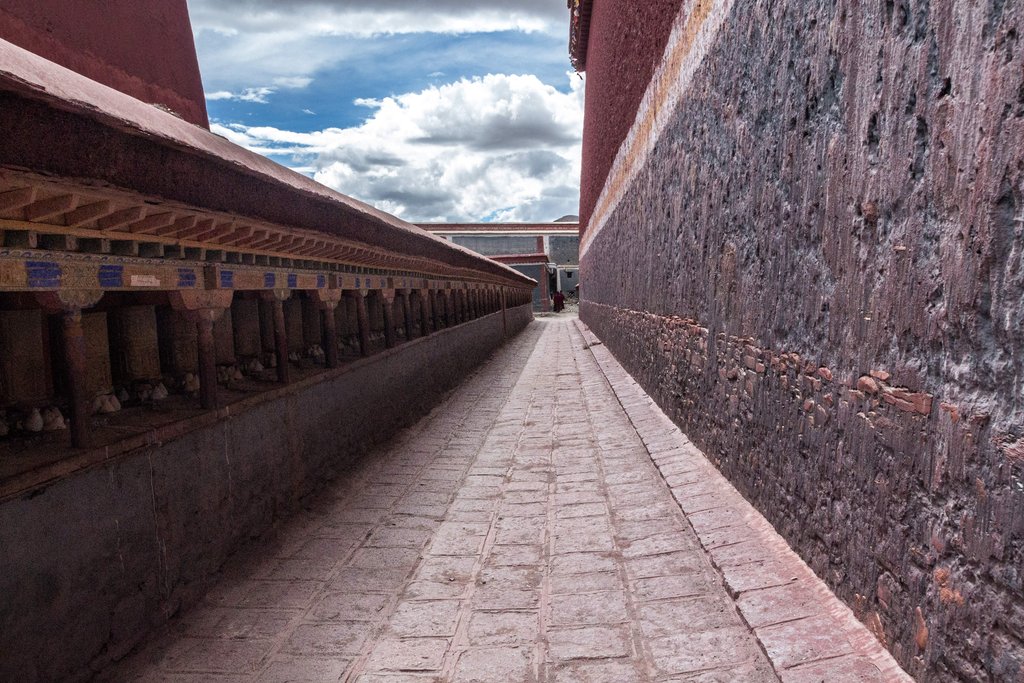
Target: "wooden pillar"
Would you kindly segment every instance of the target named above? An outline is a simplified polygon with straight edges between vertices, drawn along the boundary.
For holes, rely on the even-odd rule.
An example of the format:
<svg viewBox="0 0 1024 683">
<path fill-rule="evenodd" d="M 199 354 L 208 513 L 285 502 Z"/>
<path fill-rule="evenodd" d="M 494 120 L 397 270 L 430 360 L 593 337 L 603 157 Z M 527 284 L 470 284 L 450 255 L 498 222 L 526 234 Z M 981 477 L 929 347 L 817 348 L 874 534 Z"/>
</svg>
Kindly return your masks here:
<svg viewBox="0 0 1024 683">
<path fill-rule="evenodd" d="M 68 291 L 48 292 L 37 295 L 37 299 L 44 310 L 62 314 L 62 332 L 65 361 L 67 368 L 69 396 L 70 400 L 71 442 L 73 448 L 88 448 L 92 444 L 90 425 L 91 406 L 88 390 L 89 374 L 87 364 L 87 352 L 82 320 L 82 309 L 91 307 L 97 304 L 104 294 L 100 289 L 86 291 Z"/>
<path fill-rule="evenodd" d="M 338 339 L 335 312 L 334 308 L 322 308 L 323 323 L 322 327 L 323 335 L 323 343 L 325 354 L 327 368 L 337 368 L 339 363 Z"/>
<path fill-rule="evenodd" d="M 217 361 L 217 353 L 214 326 L 231 307 L 234 294 L 233 290 L 217 290 L 184 290 L 172 292 L 170 298 L 172 308 L 183 313 L 196 325 L 201 406 L 205 409 L 212 410 L 218 408 L 216 367 Z"/>
<path fill-rule="evenodd" d="M 69 382 L 70 396 L 71 442 L 73 448 L 88 448 L 91 444 L 89 421 L 90 407 L 86 390 L 87 375 L 85 338 L 83 331 L 81 309 L 75 308 L 63 311 L 63 343 Z"/>
<path fill-rule="evenodd" d="M 504 287 L 500 291 L 500 304 L 502 319 L 503 334 L 507 339 L 508 335 L 508 322 L 506 306 L 506 291 Z"/>
<path fill-rule="evenodd" d="M 214 321 L 212 316 L 198 315 L 196 321 L 198 336 L 198 348 L 200 395 L 200 401 L 202 409 L 211 410 L 218 408 L 217 394 L 216 347 L 214 332 Z"/>
<path fill-rule="evenodd" d="M 273 302 L 275 347 L 278 381 L 284 384 L 289 383 L 289 357 L 287 326 L 284 308 L 284 300 L 276 297 Z"/>
<path fill-rule="evenodd" d="M 422 289 L 419 294 L 421 324 L 421 334 L 426 337 L 436 330 L 432 314 L 431 290 L 427 289 Z"/>
<path fill-rule="evenodd" d="M 370 352 L 370 325 L 369 316 L 366 299 L 367 295 L 365 291 L 355 291 L 351 292 L 356 300 L 356 314 L 359 340 L 360 352 L 362 356 L 368 356 Z"/>
<path fill-rule="evenodd" d="M 277 378 L 280 383 L 287 384 L 290 380 L 288 337 L 287 321 L 284 306 L 284 302 L 291 297 L 291 290 L 266 290 L 261 293 L 262 300 L 271 304 L 271 315 L 273 323 L 274 353 L 276 361 Z"/>
<path fill-rule="evenodd" d="M 412 312 L 411 298 L 411 290 L 404 288 L 401 292 L 402 306 L 406 339 L 408 341 L 414 340 L 414 324 Z"/>
<path fill-rule="evenodd" d="M 384 323 L 385 344 L 387 348 L 392 348 L 396 345 L 395 334 L 394 305 L 394 290 L 381 290 L 381 295 Z"/>
<path fill-rule="evenodd" d="M 446 313 L 444 297 L 444 290 L 431 290 L 431 304 L 434 321 L 434 329 L 439 330 L 446 327 Z"/>
<path fill-rule="evenodd" d="M 339 366 L 338 337 L 335 312 L 342 297 L 342 291 L 337 289 L 314 290 L 311 294 L 311 299 L 320 311 L 322 323 L 321 327 L 322 337 L 321 343 L 325 353 L 325 360 L 328 368 L 335 368 Z"/>
</svg>

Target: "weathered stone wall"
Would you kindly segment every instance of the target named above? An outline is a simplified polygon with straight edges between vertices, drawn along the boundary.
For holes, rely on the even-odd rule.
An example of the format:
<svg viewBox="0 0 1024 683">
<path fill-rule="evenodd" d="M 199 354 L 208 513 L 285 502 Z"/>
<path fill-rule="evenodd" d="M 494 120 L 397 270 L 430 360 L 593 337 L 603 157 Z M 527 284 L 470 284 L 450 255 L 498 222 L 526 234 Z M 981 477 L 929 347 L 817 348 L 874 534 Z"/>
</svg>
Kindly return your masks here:
<svg viewBox="0 0 1024 683">
<path fill-rule="evenodd" d="M 635 176 L 613 170 L 610 179 L 628 177 L 621 199 L 590 224 L 583 267 L 583 317 L 625 366 L 912 672 L 923 680 L 1019 680 L 1024 674 L 1024 355 L 1024 220 L 1021 209 L 1024 162 L 1024 6 L 1003 3 L 717 0 L 701 4 L 690 25 L 725 18 L 688 82 L 677 83 L 665 127 L 651 151 L 633 156 Z M 680 65 L 702 48 L 700 41 L 682 40 Z M 588 86 L 612 75 L 588 70 Z M 599 106 L 587 109 L 588 120 L 602 115 Z"/>
<path fill-rule="evenodd" d="M 287 388 L 283 396 L 230 414 L 229 418 L 60 481 L 23 497 L 0 504 L 0 680 L 25 682 L 88 678 L 88 667 L 97 668 L 129 651 L 148 631 L 200 596 L 231 551 L 267 528 L 328 477 L 342 473 L 351 460 L 425 413 L 440 397 L 503 342 L 502 314 L 498 312 L 354 363 L 324 381 Z M 508 310 L 509 333 L 517 333 L 533 319 L 529 305 Z"/>
</svg>

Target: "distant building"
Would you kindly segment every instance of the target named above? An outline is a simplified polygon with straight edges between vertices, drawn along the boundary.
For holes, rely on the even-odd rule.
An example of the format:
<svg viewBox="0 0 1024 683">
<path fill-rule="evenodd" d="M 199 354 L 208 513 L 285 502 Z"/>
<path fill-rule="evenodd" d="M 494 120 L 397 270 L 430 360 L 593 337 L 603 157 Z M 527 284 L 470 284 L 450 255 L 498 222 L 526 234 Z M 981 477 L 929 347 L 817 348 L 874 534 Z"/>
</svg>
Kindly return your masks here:
<svg viewBox="0 0 1024 683">
<path fill-rule="evenodd" d="M 534 311 L 546 311 L 551 309 L 551 298 L 555 291 L 561 291 L 567 296 L 575 296 L 579 282 L 579 228 L 577 216 L 566 216 L 553 223 L 513 223 L 419 224 L 425 229 L 456 244 L 499 261 L 536 280 L 540 284 L 534 291 Z"/>
</svg>

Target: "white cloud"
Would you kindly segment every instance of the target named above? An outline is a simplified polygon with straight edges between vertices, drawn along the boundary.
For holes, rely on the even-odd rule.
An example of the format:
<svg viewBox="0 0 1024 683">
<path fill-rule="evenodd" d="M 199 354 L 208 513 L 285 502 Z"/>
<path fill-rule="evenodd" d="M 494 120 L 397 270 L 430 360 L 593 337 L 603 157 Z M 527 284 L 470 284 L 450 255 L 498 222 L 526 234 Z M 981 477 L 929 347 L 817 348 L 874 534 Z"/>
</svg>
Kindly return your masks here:
<svg viewBox="0 0 1024 683">
<path fill-rule="evenodd" d="M 556 37 L 561 46 L 568 29 L 568 11 L 563 0 L 518 0 L 513 4 L 495 5 L 474 0 L 439 0 L 412 2 L 405 0 L 189 0 L 190 13 L 204 75 L 216 91 L 238 91 L 244 86 L 270 84 L 284 86 L 277 80 L 309 77 L 356 57 L 365 57 L 366 39 L 376 36 L 432 33 L 449 34 L 487 33 L 499 31 L 537 32 Z M 380 54 L 379 59 L 388 59 L 394 55 Z"/>
<path fill-rule="evenodd" d="M 268 103 L 268 98 L 280 89 L 302 89 L 308 86 L 314 79 L 307 77 L 280 77 L 274 79 L 275 86 L 248 87 L 238 92 L 232 92 L 228 90 L 221 90 L 205 94 L 206 100 L 211 101 L 229 100 L 263 104 Z"/>
<path fill-rule="evenodd" d="M 212 30 L 229 37 L 247 33 L 273 33 L 300 28 L 308 35 L 353 36 L 367 37 L 376 35 L 431 32 L 443 33 L 491 32 L 512 30 L 566 32 L 568 12 L 565 3 L 558 0 L 518 0 L 513 4 L 482 3 L 477 0 L 432 0 L 428 3 L 405 0 L 188 0 L 194 27 L 198 30 Z"/>
<path fill-rule="evenodd" d="M 362 101 L 374 111 L 360 126 L 299 133 L 266 126 L 248 126 L 240 123 L 214 124 L 214 131 L 259 153 L 287 158 L 291 166 L 342 192 L 412 221 L 473 221 L 490 217 L 502 220 L 550 220 L 577 210 L 583 103 L 581 81 L 570 76 L 571 92 L 563 93 L 532 76 L 490 75 L 378 100 Z"/>
<path fill-rule="evenodd" d="M 276 77 L 273 82 L 276 86 L 287 89 L 303 89 L 309 86 L 313 80 L 311 77 L 303 76 L 293 76 L 289 77 Z"/>
</svg>

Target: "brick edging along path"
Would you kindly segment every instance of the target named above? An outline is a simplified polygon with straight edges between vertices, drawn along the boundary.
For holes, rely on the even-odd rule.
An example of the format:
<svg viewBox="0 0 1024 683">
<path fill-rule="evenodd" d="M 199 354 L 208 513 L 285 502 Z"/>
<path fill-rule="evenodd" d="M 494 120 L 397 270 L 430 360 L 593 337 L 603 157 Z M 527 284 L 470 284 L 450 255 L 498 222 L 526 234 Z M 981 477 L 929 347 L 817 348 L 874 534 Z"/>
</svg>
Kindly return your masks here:
<svg viewBox="0 0 1024 683">
<path fill-rule="evenodd" d="M 583 322 L 576 320 L 576 326 L 673 495 L 722 578 L 739 611 L 756 636 L 783 682 L 841 681 L 912 681 L 874 636 L 793 551 L 768 521 L 740 494 L 630 376 Z"/>
</svg>

